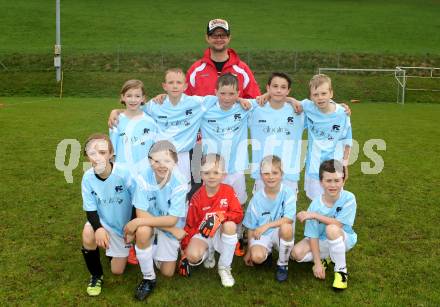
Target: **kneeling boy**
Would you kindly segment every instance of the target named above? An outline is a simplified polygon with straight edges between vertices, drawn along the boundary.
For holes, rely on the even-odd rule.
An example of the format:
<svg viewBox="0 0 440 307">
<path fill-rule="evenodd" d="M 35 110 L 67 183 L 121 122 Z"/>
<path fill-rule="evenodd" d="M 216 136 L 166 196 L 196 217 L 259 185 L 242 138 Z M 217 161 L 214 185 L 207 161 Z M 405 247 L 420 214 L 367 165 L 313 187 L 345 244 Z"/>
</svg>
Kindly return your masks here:
<svg viewBox="0 0 440 307">
<path fill-rule="evenodd" d="M 243 211 L 232 187 L 222 183 L 225 176 L 225 163 L 222 157 L 217 154 L 209 154 L 203 157 L 201 167 L 201 174 L 204 184 L 193 196 L 190 203 L 185 228 L 187 235 L 182 241 L 181 245 L 182 249 L 182 258 L 180 268 L 181 275 L 189 276 L 189 266 L 196 266 L 203 262 L 206 268 L 213 268 L 215 265 L 214 250 L 220 253 L 218 265 L 218 271 L 223 287 L 232 287 L 235 281 L 231 273 L 231 264 L 233 259 L 235 247 L 238 240 L 237 235 L 237 224 L 241 223 L 243 216 Z"/>
<path fill-rule="evenodd" d="M 261 161 L 260 168 L 261 178 L 264 184 L 264 188 L 255 193 L 248 206 L 243 223 L 244 226 L 248 228 L 249 248 L 244 259 L 246 265 L 261 264 L 268 258 L 274 246 L 279 250 L 279 255 L 277 266 L 276 279 L 281 282 L 287 280 L 288 274 L 288 266 L 289 256 L 293 247 L 294 241 L 294 233 L 296 206 L 296 194 L 293 190 L 282 184 L 283 176 L 281 161 L 279 157 L 275 156 L 267 156 Z"/>
<path fill-rule="evenodd" d="M 123 168 L 121 164 L 113 164 L 109 161 L 113 160 L 114 152 L 112 144 L 107 135 L 101 134 L 92 134 L 85 143 L 85 154 L 94 167 L 85 172 L 82 181 L 83 208 L 86 213 L 88 220 L 84 226 L 82 236 L 83 245 L 82 252 L 88 269 L 91 275 L 90 283 L 87 288 L 87 293 L 91 296 L 96 296 L 100 294 L 103 281 L 103 272 L 98 247 L 106 248 L 106 256 L 111 257 L 111 270 L 113 274 L 123 274 L 131 245 L 124 242 L 123 231 L 124 227 L 130 220 L 132 216 L 132 196 L 134 192 L 134 187 L 128 169 Z"/>
<path fill-rule="evenodd" d="M 310 205 L 307 211 L 302 211 L 297 214 L 298 220 L 302 222 L 306 221 L 304 233 L 305 238 L 296 245 L 292 251 L 292 255 L 295 260 L 299 262 L 309 262 L 314 261 L 313 272 L 316 278 L 325 279 L 325 271 L 330 262 L 334 262 L 335 277 L 333 287 L 337 289 L 343 289 L 347 288 L 346 252 L 354 246 L 357 240 L 357 235 L 352 228 L 354 222 L 356 211 L 356 201 L 355 197 L 352 193 L 342 189 L 344 185 L 345 169 L 340 161 L 334 160 L 329 160 L 322 163 L 319 170 L 319 174 L 320 182 L 324 192 L 322 196 L 315 198 Z"/>
</svg>

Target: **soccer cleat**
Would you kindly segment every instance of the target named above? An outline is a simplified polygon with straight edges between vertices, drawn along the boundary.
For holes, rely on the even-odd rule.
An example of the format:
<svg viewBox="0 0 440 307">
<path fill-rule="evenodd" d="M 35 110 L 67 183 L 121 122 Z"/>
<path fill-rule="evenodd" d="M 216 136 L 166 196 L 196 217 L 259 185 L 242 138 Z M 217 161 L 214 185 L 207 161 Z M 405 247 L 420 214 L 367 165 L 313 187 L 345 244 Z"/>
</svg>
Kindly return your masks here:
<svg viewBox="0 0 440 307">
<path fill-rule="evenodd" d="M 203 265 L 206 269 L 210 269 L 214 268 L 216 263 L 215 256 L 215 251 L 213 250 L 208 250 L 208 257 L 204 260 Z"/>
<path fill-rule="evenodd" d="M 287 280 L 288 278 L 288 266 L 286 265 L 277 265 L 276 276 L 276 280 L 279 282 L 283 282 Z"/>
<path fill-rule="evenodd" d="M 137 259 L 135 250 L 134 246 L 132 246 L 129 251 L 129 253 L 127 261 L 129 264 L 136 265 L 138 264 L 138 260 Z"/>
<path fill-rule="evenodd" d="M 135 298 L 141 301 L 145 299 L 153 290 L 156 284 L 156 280 L 155 279 L 153 280 L 143 279 L 136 289 L 135 296 Z"/>
<path fill-rule="evenodd" d="M 181 257 L 178 268 L 178 272 L 181 276 L 185 277 L 189 277 L 190 275 L 190 267 L 188 259 L 187 260 L 186 256 L 182 256 L 184 257 Z"/>
<path fill-rule="evenodd" d="M 235 256 L 241 257 L 245 255 L 245 252 L 243 239 L 239 239 L 236 245 L 234 253 Z"/>
<path fill-rule="evenodd" d="M 339 272 L 335 272 L 335 276 L 333 284 L 333 288 L 342 290 L 347 288 L 347 285 L 348 273 L 343 272 L 341 271 L 337 271 Z"/>
<path fill-rule="evenodd" d="M 231 268 L 222 267 L 218 267 L 218 273 L 220 276 L 222 285 L 225 287 L 232 287 L 235 283 L 235 281 L 231 273 Z"/>
<path fill-rule="evenodd" d="M 103 276 L 91 276 L 90 281 L 87 288 L 87 292 L 89 296 L 98 296 L 101 292 L 101 287 L 103 283 Z"/>
</svg>

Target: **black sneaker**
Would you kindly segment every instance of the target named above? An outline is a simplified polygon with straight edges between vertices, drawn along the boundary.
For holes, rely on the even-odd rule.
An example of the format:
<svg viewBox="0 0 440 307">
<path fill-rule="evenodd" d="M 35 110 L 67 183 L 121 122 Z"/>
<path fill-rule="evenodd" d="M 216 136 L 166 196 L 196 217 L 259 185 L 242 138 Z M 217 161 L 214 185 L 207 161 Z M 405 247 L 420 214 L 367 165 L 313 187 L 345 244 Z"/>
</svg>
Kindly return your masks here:
<svg viewBox="0 0 440 307">
<path fill-rule="evenodd" d="M 276 276 L 276 280 L 279 282 L 283 282 L 287 280 L 288 278 L 288 266 L 286 265 L 277 265 Z"/>
<path fill-rule="evenodd" d="M 152 292 L 156 284 L 156 280 L 155 279 L 153 280 L 143 279 L 136 289 L 135 296 L 135 298 L 142 301 L 143 300 Z"/>
</svg>

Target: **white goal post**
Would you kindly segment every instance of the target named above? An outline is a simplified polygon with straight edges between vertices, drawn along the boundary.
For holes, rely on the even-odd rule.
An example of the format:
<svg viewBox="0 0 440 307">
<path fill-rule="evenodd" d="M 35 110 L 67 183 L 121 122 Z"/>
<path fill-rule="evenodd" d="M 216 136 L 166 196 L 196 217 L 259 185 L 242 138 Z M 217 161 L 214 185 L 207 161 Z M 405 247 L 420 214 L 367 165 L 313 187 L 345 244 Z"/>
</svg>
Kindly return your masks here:
<svg viewBox="0 0 440 307">
<path fill-rule="evenodd" d="M 394 77 L 397 83 L 397 103 L 404 104 L 405 102 L 405 95 L 406 91 L 425 91 L 440 92 L 440 88 L 436 88 L 432 89 L 428 88 L 414 88 L 408 87 L 408 79 L 415 78 L 436 79 L 440 79 L 440 68 L 434 67 L 414 67 L 398 66 L 394 69 L 385 69 L 353 68 L 331 68 L 327 67 L 318 69 L 318 74 L 326 71 L 355 72 L 375 72 L 390 73 L 394 73 Z"/>
</svg>

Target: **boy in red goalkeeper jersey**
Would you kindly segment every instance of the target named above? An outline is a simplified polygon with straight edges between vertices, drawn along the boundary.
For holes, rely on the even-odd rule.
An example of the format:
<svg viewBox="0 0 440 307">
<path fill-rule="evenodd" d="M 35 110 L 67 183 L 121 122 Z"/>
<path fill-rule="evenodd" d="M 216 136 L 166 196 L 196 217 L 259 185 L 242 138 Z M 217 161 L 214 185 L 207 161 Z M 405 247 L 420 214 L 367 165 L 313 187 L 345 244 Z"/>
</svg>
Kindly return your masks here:
<svg viewBox="0 0 440 307">
<path fill-rule="evenodd" d="M 203 262 L 205 268 L 213 268 L 215 265 L 215 258 L 208 255 L 214 255 L 213 249 L 221 254 L 218 263 L 218 271 L 223 286 L 228 287 L 232 287 L 235 281 L 231 273 L 231 265 L 237 240 L 237 225 L 243 220 L 243 211 L 232 187 L 221 182 L 225 176 L 225 163 L 222 157 L 217 154 L 208 154 L 202 159 L 201 170 L 201 174 L 204 184 L 193 196 L 190 203 L 184 230 L 188 233 L 181 243 L 181 248 L 182 252 L 179 272 L 181 275 L 188 276 L 190 266 L 197 266 Z"/>
</svg>

